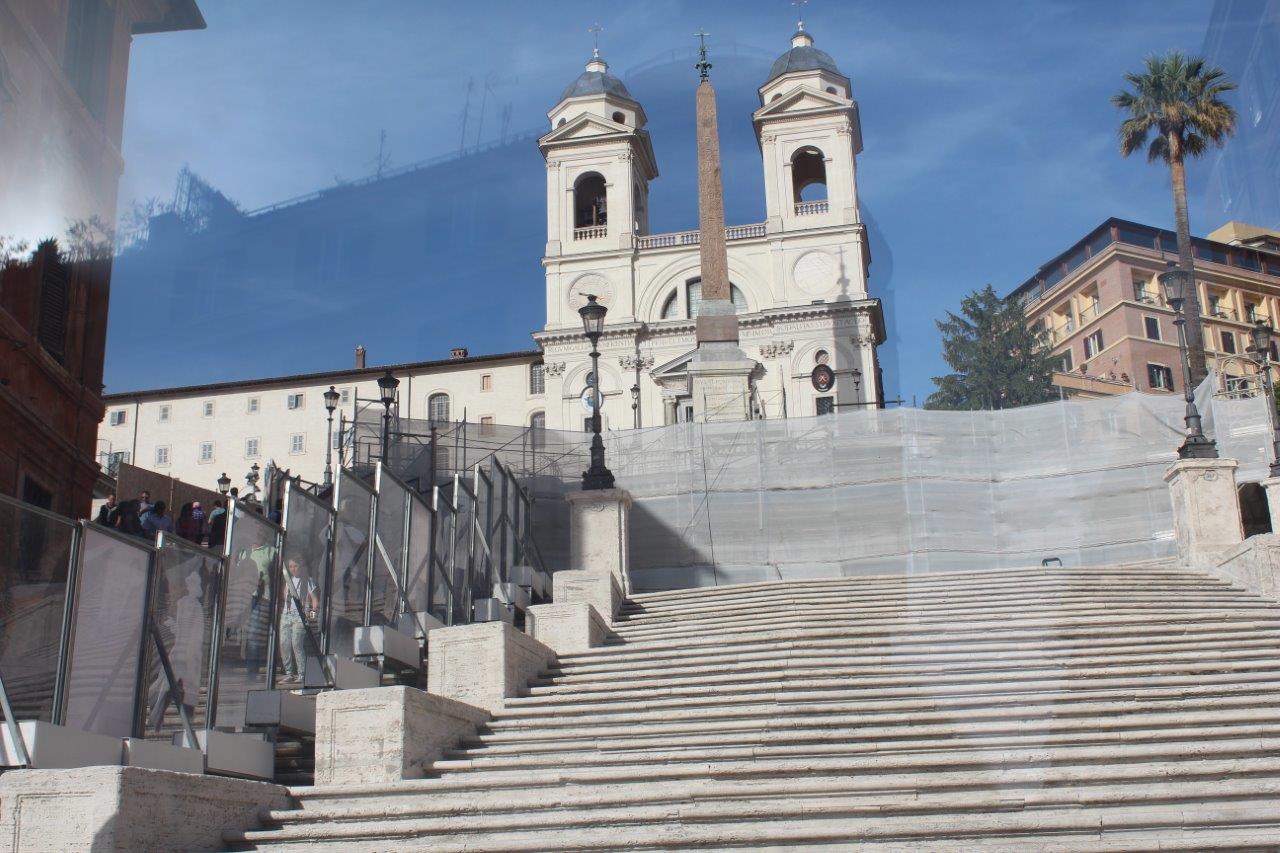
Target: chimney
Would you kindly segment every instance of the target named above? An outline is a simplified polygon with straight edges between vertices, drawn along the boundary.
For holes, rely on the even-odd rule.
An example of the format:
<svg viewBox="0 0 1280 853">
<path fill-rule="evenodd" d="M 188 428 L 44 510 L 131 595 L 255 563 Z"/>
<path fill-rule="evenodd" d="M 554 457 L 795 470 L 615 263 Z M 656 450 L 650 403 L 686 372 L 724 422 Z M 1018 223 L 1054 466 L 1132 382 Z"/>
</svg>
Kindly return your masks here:
<svg viewBox="0 0 1280 853">
<path fill-rule="evenodd" d="M 355 369 L 362 369 L 366 367 L 366 348 L 362 345 L 357 345 L 355 349 Z"/>
<path fill-rule="evenodd" d="M 451 350 L 451 358 L 456 359 L 460 359 L 468 357 L 468 349 L 465 347 L 453 347 Z"/>
</svg>

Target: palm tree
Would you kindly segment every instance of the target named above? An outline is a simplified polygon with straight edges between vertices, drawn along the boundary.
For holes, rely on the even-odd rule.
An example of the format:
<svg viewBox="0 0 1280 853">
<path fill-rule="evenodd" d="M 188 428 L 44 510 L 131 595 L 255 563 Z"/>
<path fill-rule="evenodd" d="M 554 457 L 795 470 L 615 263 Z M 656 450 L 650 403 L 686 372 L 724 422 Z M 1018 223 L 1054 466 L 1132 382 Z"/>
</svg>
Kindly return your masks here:
<svg viewBox="0 0 1280 853">
<path fill-rule="evenodd" d="M 1218 67 L 1207 67 L 1204 59 L 1172 51 L 1163 56 L 1154 55 L 1146 57 L 1144 73 L 1127 73 L 1124 78 L 1134 89 L 1112 96 L 1112 103 L 1129 114 L 1119 129 L 1121 154 L 1128 156 L 1146 147 L 1149 162 L 1163 160 L 1170 168 L 1180 268 L 1195 276 L 1186 199 L 1185 158 L 1200 156 L 1211 142 L 1219 147 L 1235 129 L 1236 113 L 1219 95 L 1236 88 Z M 1188 295 L 1186 309 L 1186 327 L 1192 382 L 1198 384 L 1207 374 L 1198 293 L 1193 286 Z"/>
</svg>

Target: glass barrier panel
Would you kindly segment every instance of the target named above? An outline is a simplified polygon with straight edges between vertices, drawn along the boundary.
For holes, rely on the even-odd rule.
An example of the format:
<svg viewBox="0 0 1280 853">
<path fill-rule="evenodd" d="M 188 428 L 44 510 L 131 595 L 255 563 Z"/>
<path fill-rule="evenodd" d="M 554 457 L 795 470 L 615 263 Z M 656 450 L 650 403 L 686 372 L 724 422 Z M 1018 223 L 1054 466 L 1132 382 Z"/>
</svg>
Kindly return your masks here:
<svg viewBox="0 0 1280 853">
<path fill-rule="evenodd" d="M 323 613 L 330 563 L 330 533 L 333 522 L 333 512 L 329 506 L 298 488 L 290 480 L 286 492 L 284 516 L 285 537 L 282 555 L 282 594 L 277 642 L 277 681 L 299 681 L 305 671 L 305 661 L 308 656 L 317 657 L 323 654 Z"/>
<path fill-rule="evenodd" d="M 151 606 L 152 620 L 176 682 L 171 689 L 152 635 L 143 638 L 146 655 L 143 736 L 154 739 L 171 740 L 173 735 L 184 732 L 179 704 L 185 709 L 193 728 L 202 729 L 206 723 L 210 656 L 214 630 L 215 607 L 221 578 L 222 559 L 220 555 L 163 533 L 156 554 L 156 585 Z"/>
<path fill-rule="evenodd" d="M 97 526 L 85 524 L 82 533 L 70 659 L 67 680 L 66 726 L 80 730 L 118 737 L 134 736 L 137 717 L 142 645 L 147 626 L 147 615 L 154 550 L 138 540 L 131 541 Z"/>
<path fill-rule="evenodd" d="M 17 719 L 51 721 L 66 599 L 68 571 L 71 563 L 76 527 L 75 523 L 0 497 L 0 672 Z"/>
<path fill-rule="evenodd" d="M 399 603 L 399 582 L 403 574 L 405 519 L 408 490 L 380 468 L 378 479 L 378 494 L 375 531 L 374 570 L 371 594 L 371 625 L 394 625 Z"/>
<path fill-rule="evenodd" d="M 279 576 L 280 530 L 256 512 L 234 501 L 226 549 L 227 557 L 220 630 L 214 706 L 210 724 L 220 729 L 239 729 L 243 727 L 245 706 L 248 691 L 268 688 L 268 660 L 273 604 L 278 586 L 273 580 Z"/>
<path fill-rule="evenodd" d="M 472 605 L 477 598 L 487 597 L 487 593 L 482 593 L 473 574 L 472 544 L 474 539 L 475 501 L 470 489 L 459 478 L 455 478 L 454 490 L 455 500 L 455 514 L 453 564 L 452 578 L 461 604 L 461 622 L 471 622 Z"/>
<path fill-rule="evenodd" d="M 406 596 L 409 608 L 417 612 L 428 611 L 430 602 L 431 556 L 431 543 L 433 523 L 432 511 L 425 501 L 415 495 L 411 495 L 409 509 L 409 533 L 407 559 Z"/>
<path fill-rule="evenodd" d="M 433 549 L 431 587 L 431 614 L 447 625 L 458 624 L 454 617 L 455 612 L 459 610 L 453 574 L 453 562 L 455 514 L 452 504 L 437 486 L 434 490 L 435 506 L 433 532 Z"/>
<path fill-rule="evenodd" d="M 331 653 L 349 657 L 352 653 L 355 628 L 363 625 L 367 589 L 370 521 L 373 507 L 373 494 L 361 481 L 343 469 L 339 475 L 335 500 L 336 504 L 334 569 L 328 618 L 328 644 Z"/>
<path fill-rule="evenodd" d="M 473 564 L 478 575 L 493 579 L 497 576 L 498 569 L 496 562 L 498 556 L 494 551 L 493 522 L 497 515 L 492 486 L 489 477 L 483 469 L 476 467 L 474 481 L 475 489 L 475 508 L 476 520 L 473 550 Z"/>
</svg>

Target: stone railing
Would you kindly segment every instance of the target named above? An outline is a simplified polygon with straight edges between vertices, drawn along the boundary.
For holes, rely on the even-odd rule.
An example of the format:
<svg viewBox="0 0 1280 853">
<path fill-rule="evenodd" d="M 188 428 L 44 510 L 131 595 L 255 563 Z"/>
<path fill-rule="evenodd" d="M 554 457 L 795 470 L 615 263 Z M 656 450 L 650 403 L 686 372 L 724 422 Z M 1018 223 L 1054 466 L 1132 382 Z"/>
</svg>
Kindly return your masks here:
<svg viewBox="0 0 1280 853">
<path fill-rule="evenodd" d="M 827 200 L 800 202 L 795 205 L 795 212 L 797 216 L 811 215 L 818 214 L 827 213 L 829 209 L 829 204 Z"/>
<path fill-rule="evenodd" d="M 700 244 L 700 233 L 696 230 L 641 236 L 636 238 L 636 246 L 640 249 L 646 249 L 696 245 Z M 726 240 L 734 240 L 765 236 L 765 223 L 754 223 L 752 224 L 730 226 L 725 229 Z"/>
<path fill-rule="evenodd" d="M 605 237 L 607 233 L 607 226 L 590 226 L 582 228 L 576 228 L 573 232 L 573 237 L 574 241 L 596 239 Z"/>
</svg>

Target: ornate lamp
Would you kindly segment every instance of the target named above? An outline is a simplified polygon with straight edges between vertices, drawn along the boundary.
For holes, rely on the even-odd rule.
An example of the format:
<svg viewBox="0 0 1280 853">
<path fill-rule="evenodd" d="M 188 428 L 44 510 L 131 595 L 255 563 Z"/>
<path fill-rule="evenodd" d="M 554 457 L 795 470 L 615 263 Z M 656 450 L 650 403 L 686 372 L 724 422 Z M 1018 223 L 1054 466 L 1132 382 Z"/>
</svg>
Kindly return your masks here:
<svg viewBox="0 0 1280 853">
<path fill-rule="evenodd" d="M 324 485 L 329 487 L 332 483 L 332 436 L 333 414 L 340 400 L 340 394 L 332 385 L 323 395 L 325 407 L 327 411 L 327 423 L 326 456 L 324 474 Z"/>
<path fill-rule="evenodd" d="M 388 370 L 377 380 L 380 391 L 380 399 L 384 406 L 382 445 L 382 459 L 384 466 L 388 459 L 390 436 L 390 409 L 396 398 L 396 392 L 400 381 Z"/>
<path fill-rule="evenodd" d="M 217 480 L 217 490 L 221 495 L 226 496 L 230 490 L 231 480 L 224 471 Z"/>
<path fill-rule="evenodd" d="M 1276 331 L 1263 320 L 1256 320 L 1250 331 L 1253 346 L 1250 354 L 1253 360 L 1258 364 L 1263 393 L 1268 412 L 1268 419 L 1273 435 L 1273 457 L 1270 467 L 1271 477 L 1280 477 L 1280 425 L 1277 421 L 1275 392 L 1270 355 Z"/>
<path fill-rule="evenodd" d="M 610 489 L 614 487 L 614 475 L 605 467 L 600 415 L 601 401 L 598 365 L 599 356 L 598 341 L 602 334 L 607 308 L 598 302 L 596 296 L 587 294 L 587 303 L 578 310 L 583 322 L 584 332 L 591 344 L 592 375 L 596 378 L 592 385 L 592 411 L 591 422 L 593 435 L 590 455 L 591 463 L 589 468 L 583 475 L 583 490 Z"/>
<path fill-rule="evenodd" d="M 1158 276 L 1168 303 L 1175 312 L 1174 323 L 1178 330 L 1179 347 L 1183 376 L 1185 408 L 1186 438 L 1178 450 L 1179 458 L 1218 458 L 1216 443 L 1203 434 L 1201 418 L 1194 401 L 1194 391 L 1192 387 L 1183 308 L 1187 295 L 1193 285 L 1191 274 L 1171 263 L 1168 270 Z"/>
</svg>

